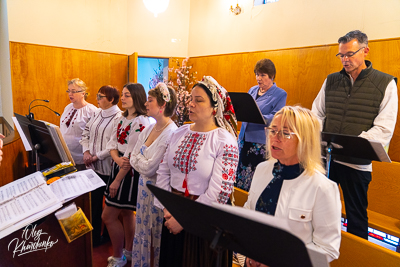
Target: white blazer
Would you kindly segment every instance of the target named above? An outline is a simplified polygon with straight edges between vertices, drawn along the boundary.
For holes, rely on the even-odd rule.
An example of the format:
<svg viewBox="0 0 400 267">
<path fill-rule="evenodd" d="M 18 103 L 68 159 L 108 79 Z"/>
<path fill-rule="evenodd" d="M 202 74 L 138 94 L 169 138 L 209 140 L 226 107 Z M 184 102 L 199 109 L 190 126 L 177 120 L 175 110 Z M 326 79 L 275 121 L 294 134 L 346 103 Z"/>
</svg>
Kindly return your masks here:
<svg viewBox="0 0 400 267">
<path fill-rule="evenodd" d="M 292 180 L 284 180 L 276 208 L 275 217 L 287 219 L 293 234 L 303 240 L 307 247 L 311 248 L 327 255 L 329 262 L 338 258 L 341 238 L 341 205 L 340 196 L 337 184 L 330 180 L 320 172 L 316 172 L 311 176 L 303 174 Z M 258 165 L 254 174 L 247 201 L 243 207 L 254 210 L 257 202 L 260 196 L 266 187 L 273 178 L 272 171 L 276 160 L 269 160 Z"/>
</svg>

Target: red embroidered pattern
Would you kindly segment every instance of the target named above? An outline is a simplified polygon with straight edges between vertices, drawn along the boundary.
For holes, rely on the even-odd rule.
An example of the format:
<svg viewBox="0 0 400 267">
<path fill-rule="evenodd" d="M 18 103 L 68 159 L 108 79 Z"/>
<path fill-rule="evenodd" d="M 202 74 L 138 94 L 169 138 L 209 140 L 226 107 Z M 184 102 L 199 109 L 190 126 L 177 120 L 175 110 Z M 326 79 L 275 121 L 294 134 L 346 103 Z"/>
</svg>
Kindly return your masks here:
<svg viewBox="0 0 400 267">
<path fill-rule="evenodd" d="M 120 128 L 122 127 L 123 120 L 122 122 L 122 119 L 118 125 L 117 132 L 117 137 L 118 143 L 122 144 L 123 145 L 128 143 L 126 139 L 130 133 L 129 130 L 130 132 L 132 122 L 124 129 Z"/>
<path fill-rule="evenodd" d="M 238 148 L 233 145 L 224 145 L 224 153 L 222 159 L 222 166 L 223 164 L 222 173 L 222 177 L 223 179 L 221 189 L 217 200 L 219 204 L 220 203 L 225 204 L 228 200 L 229 196 L 233 189 L 233 185 L 236 178 L 236 171 L 238 163 Z"/>
<path fill-rule="evenodd" d="M 73 120 L 75 113 L 76 115 L 77 109 L 74 109 L 72 112 L 72 114 L 71 112 L 67 115 L 71 114 L 70 116 L 64 119 L 63 122 L 68 118 L 69 119 L 65 122 L 65 123 L 68 129 L 69 125 L 70 126 L 72 120 Z M 73 125 L 73 122 L 72 123 Z"/>
<path fill-rule="evenodd" d="M 179 169 L 183 173 L 185 173 L 185 178 L 182 187 L 185 188 L 185 196 L 189 196 L 189 192 L 187 186 L 187 176 L 189 172 L 196 170 L 196 165 L 197 161 L 196 159 L 200 150 L 206 139 L 206 135 L 197 133 L 187 133 L 184 138 L 178 147 L 178 149 L 175 153 L 173 166 Z"/>
<path fill-rule="evenodd" d="M 145 128 L 146 127 L 141 124 L 139 124 L 139 129 L 136 129 L 135 132 L 142 132 Z"/>
</svg>

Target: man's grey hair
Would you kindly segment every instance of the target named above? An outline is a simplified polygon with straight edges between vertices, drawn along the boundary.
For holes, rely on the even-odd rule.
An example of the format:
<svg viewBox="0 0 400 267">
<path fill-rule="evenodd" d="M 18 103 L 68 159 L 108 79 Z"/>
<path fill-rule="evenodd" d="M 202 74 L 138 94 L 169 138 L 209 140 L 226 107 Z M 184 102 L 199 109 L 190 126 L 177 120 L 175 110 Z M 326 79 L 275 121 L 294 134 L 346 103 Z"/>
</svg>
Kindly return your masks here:
<svg viewBox="0 0 400 267">
<path fill-rule="evenodd" d="M 354 39 L 357 39 L 358 43 L 361 44 L 365 44 L 367 47 L 368 43 L 368 38 L 366 34 L 358 30 L 354 30 L 347 33 L 346 35 L 339 38 L 338 41 L 339 44 L 345 44 L 349 42 Z"/>
</svg>

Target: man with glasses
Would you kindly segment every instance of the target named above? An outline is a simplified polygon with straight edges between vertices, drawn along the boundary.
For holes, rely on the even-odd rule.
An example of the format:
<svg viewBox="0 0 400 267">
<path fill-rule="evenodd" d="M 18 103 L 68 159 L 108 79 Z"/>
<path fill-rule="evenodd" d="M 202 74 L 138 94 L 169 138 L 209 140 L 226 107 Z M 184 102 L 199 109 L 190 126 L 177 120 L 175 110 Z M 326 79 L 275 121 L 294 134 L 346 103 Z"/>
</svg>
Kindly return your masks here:
<svg viewBox="0 0 400 267">
<path fill-rule="evenodd" d="M 369 54 L 368 36 L 359 30 L 355 30 L 338 39 L 339 47 L 339 52 L 336 56 L 341 60 L 343 67 L 341 71 L 328 75 L 312 106 L 312 110 L 318 117 L 325 132 L 357 136 L 381 142 L 384 146 L 388 146 L 394 130 L 396 122 L 398 106 L 397 89 L 394 77 L 372 68 L 372 63 L 364 58 Z M 352 158 L 344 158 L 335 156 L 335 160 L 331 165 L 329 178 L 342 186 L 348 224 L 347 231 L 363 238 L 368 239 L 367 195 L 368 187 L 371 180 L 372 165 L 371 161 Z"/>
</svg>

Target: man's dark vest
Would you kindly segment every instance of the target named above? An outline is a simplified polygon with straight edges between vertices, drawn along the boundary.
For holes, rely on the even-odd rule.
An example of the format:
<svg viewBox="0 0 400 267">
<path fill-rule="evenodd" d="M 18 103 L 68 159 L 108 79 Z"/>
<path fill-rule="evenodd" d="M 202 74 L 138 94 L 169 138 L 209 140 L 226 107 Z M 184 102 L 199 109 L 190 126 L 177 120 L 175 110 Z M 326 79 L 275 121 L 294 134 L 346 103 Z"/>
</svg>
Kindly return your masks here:
<svg viewBox="0 0 400 267">
<path fill-rule="evenodd" d="M 326 117 L 323 129 L 324 132 L 344 134 L 358 136 L 363 131 L 367 131 L 373 127 L 374 120 L 379 113 L 380 105 L 384 97 L 387 86 L 394 77 L 385 73 L 379 71 L 372 68 L 372 62 L 365 60 L 367 68 L 361 71 L 361 72 L 352 85 L 349 75 L 343 69 L 339 72 L 328 75 L 326 84 L 325 97 L 325 103 Z M 358 164 L 362 164 L 360 161 Z"/>
</svg>

